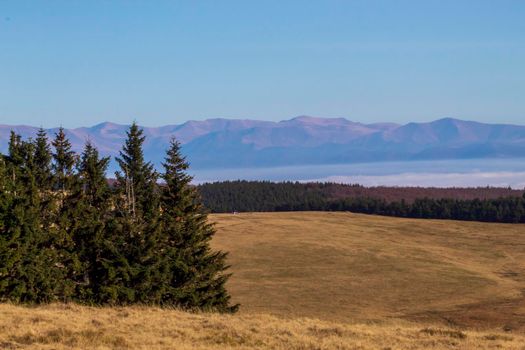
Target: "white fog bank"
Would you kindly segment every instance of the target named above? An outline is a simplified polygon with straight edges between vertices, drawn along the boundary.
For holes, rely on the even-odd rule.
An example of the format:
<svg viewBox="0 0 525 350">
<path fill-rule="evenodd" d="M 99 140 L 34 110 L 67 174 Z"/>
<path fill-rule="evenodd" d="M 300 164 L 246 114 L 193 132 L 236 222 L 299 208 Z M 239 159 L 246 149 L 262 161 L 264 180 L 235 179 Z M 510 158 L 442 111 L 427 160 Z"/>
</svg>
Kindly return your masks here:
<svg viewBox="0 0 525 350">
<path fill-rule="evenodd" d="M 332 182 L 348 184 L 353 184 L 357 183 L 368 187 L 375 186 L 408 186 L 431 187 L 483 187 L 487 186 L 496 187 L 510 187 L 514 189 L 521 189 L 525 188 L 525 172 L 485 172 L 481 173 L 406 173 L 390 175 L 375 175 L 369 176 L 365 175 L 347 176 L 337 176 L 337 175 L 314 179 L 301 180 L 307 182 L 311 181 L 320 182 Z"/>
<path fill-rule="evenodd" d="M 194 183 L 199 183 L 232 180 L 298 181 L 303 182 L 313 181 L 324 182 L 332 182 L 352 184 L 361 184 L 367 186 L 414 186 L 437 187 L 477 187 L 481 186 L 508 187 L 519 189 L 525 188 L 525 159 L 487 159 L 387 162 L 352 164 L 315 165 L 257 168 L 215 169 L 191 169 L 194 176 Z"/>
</svg>

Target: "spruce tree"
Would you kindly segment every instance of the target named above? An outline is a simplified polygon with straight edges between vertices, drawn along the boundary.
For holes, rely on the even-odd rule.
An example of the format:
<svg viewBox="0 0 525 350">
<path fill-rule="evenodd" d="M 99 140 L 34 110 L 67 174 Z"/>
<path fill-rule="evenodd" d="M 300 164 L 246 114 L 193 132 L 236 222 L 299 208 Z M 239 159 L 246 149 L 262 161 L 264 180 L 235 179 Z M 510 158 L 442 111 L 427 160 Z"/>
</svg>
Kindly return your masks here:
<svg viewBox="0 0 525 350">
<path fill-rule="evenodd" d="M 157 175 L 152 164 L 145 161 L 143 151 L 143 144 L 145 140 L 142 129 L 134 122 L 127 132 L 127 138 L 123 147 L 116 159 L 120 169 L 116 174 L 118 187 L 125 198 L 123 210 L 125 214 L 133 219 L 137 218 L 153 216 L 158 212 L 158 201 L 156 197 L 156 187 Z"/>
<path fill-rule="evenodd" d="M 82 272 L 80 263 L 73 239 L 73 232 L 78 224 L 78 216 L 80 215 L 79 198 L 74 194 L 78 192 L 80 185 L 78 174 L 75 173 L 75 167 L 78 157 L 72 149 L 72 145 L 66 135 L 64 129 L 60 127 L 52 142 L 54 150 L 53 154 L 52 173 L 55 205 L 54 214 L 50 221 L 52 221 L 48 228 L 50 235 L 50 244 L 59 257 L 60 261 L 58 264 L 64 277 L 64 282 L 60 285 L 63 289 L 62 294 L 65 300 L 74 294 L 75 284 L 74 282 Z"/>
<path fill-rule="evenodd" d="M 2 187 L 6 190 L 2 194 L 3 214 L 0 238 L 0 301 L 21 301 L 31 299 L 30 294 L 32 277 L 31 266 L 25 266 L 24 257 L 30 255 L 29 251 L 34 244 L 34 238 L 26 223 L 31 225 L 32 211 L 24 191 L 27 187 L 22 183 L 23 165 L 23 149 L 20 136 L 11 131 L 8 149 L 8 157 L 3 157 L 2 172 Z"/>
<path fill-rule="evenodd" d="M 21 136 L 17 134 L 13 131 L 10 131 L 10 138 L 8 146 L 8 165 L 8 169 L 10 178 L 13 185 L 17 182 L 19 176 L 22 169 L 23 163 L 22 145 Z M 13 188 L 13 193 L 15 196 L 17 195 L 16 188 Z"/>
<path fill-rule="evenodd" d="M 55 150 L 53 157 L 54 162 L 52 167 L 54 172 L 54 177 L 55 189 L 62 191 L 64 194 L 72 185 L 74 168 L 76 161 L 76 156 L 74 151 L 72 151 L 72 147 L 70 142 L 66 136 L 64 129 L 60 127 L 52 143 Z"/>
<path fill-rule="evenodd" d="M 0 299 L 18 302 L 47 302 L 55 300 L 60 294 L 60 288 L 63 280 L 57 267 L 57 255 L 49 247 L 47 234 L 42 229 L 40 198 L 39 191 L 35 178 L 34 147 L 33 142 L 23 142 L 19 135 L 12 133 L 9 146 L 9 155 L 3 163 L 3 172 L 8 175 L 2 177 L 2 186 L 6 189 L 2 199 L 4 203 L 3 224 L 0 228 Z"/>
<path fill-rule="evenodd" d="M 43 229 L 48 232 L 52 231 L 53 219 L 53 214 L 55 210 L 55 202 L 53 194 L 53 189 L 52 158 L 52 154 L 48 138 L 46 132 L 43 128 L 40 128 L 34 143 L 34 174 L 36 183 L 40 191 L 41 218 L 42 220 Z"/>
<path fill-rule="evenodd" d="M 11 288 L 12 269 L 20 261 L 20 256 L 16 254 L 16 244 L 17 234 L 13 232 L 10 226 L 11 220 L 11 211 L 13 199 L 13 182 L 7 164 L 7 158 L 2 154 L 0 157 L 0 300 L 9 300 L 9 296 Z"/>
<path fill-rule="evenodd" d="M 160 229 L 158 221 L 159 215 L 159 199 L 157 187 L 157 176 L 152 164 L 144 160 L 143 145 L 145 138 L 141 129 L 134 122 L 127 133 L 127 138 L 117 161 L 120 167 L 120 171 L 116 173 L 117 181 L 117 192 L 119 199 L 116 204 L 118 214 L 113 222 L 114 228 L 113 249 L 117 259 L 108 264 L 108 269 L 112 270 L 110 281 L 114 281 L 115 285 L 106 287 L 107 292 L 111 291 L 111 299 L 116 302 L 123 303 L 139 302 L 144 303 L 158 303 L 161 293 L 158 289 L 162 267 L 162 256 L 159 252 L 159 241 Z"/>
<path fill-rule="evenodd" d="M 37 138 L 35 140 L 35 150 L 34 161 L 36 169 L 35 170 L 35 179 L 41 190 L 47 191 L 51 189 L 52 181 L 52 171 L 51 166 L 52 154 L 46 132 L 43 128 L 40 128 L 37 134 Z"/>
<path fill-rule="evenodd" d="M 162 207 L 162 224 L 170 269 L 169 284 L 169 293 L 165 294 L 163 302 L 176 304 L 188 308 L 196 308 L 212 310 L 223 312 L 235 312 L 239 305 L 230 305 L 230 297 L 225 288 L 225 284 L 230 275 L 224 272 L 228 269 L 225 262 L 226 253 L 211 250 L 209 242 L 215 233 L 213 225 L 209 223 L 203 209 L 195 189 L 189 185 L 192 179 L 187 173 L 189 165 L 181 154 L 179 143 L 173 139 L 163 164 L 164 170 L 162 177 L 165 183 L 162 189 L 161 203 Z"/>
<path fill-rule="evenodd" d="M 108 236 L 107 224 L 111 216 L 111 193 L 106 178 L 106 173 L 109 162 L 109 157 L 100 158 L 98 151 L 89 141 L 85 146 L 78 165 L 78 176 L 79 186 L 75 186 L 71 196 L 70 203 L 74 204 L 75 217 L 71 219 L 76 221 L 71 233 L 75 248 L 75 252 L 79 262 L 78 271 L 74 275 L 76 287 L 76 299 L 86 302 L 99 302 L 98 296 L 101 292 L 101 288 L 104 284 L 107 273 L 102 262 L 110 256 L 104 257 Z"/>
</svg>

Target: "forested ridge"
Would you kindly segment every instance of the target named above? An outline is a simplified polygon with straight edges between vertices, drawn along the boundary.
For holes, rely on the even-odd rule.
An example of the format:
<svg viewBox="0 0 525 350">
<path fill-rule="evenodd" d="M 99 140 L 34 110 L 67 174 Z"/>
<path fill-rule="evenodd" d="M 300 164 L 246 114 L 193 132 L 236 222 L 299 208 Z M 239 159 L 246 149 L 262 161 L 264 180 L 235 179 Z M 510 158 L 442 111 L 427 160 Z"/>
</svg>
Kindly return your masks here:
<svg viewBox="0 0 525 350">
<path fill-rule="evenodd" d="M 330 183 L 269 182 L 265 181 L 224 181 L 226 182 L 207 183 L 197 186 L 205 206 L 215 213 L 255 211 L 303 211 L 308 210 L 331 211 L 349 211 L 360 213 L 413 218 L 446 219 L 492 222 L 525 223 L 525 195 L 523 191 L 506 188 L 459 188 L 455 189 L 383 187 L 368 188 L 358 185 L 345 185 Z"/>
<path fill-rule="evenodd" d="M 188 164 L 180 152 L 180 144 L 173 139 L 165 155 L 162 172 L 156 172 L 151 163 L 145 160 L 142 147 L 145 140 L 141 129 L 134 123 L 127 132 L 127 138 L 117 159 L 120 170 L 115 174 L 116 180 L 110 187 L 106 173 L 110 158 L 102 157 L 91 143 L 87 142 L 81 155 L 73 152 L 63 129 L 58 130 L 51 142 L 42 128 L 35 139 L 24 140 L 12 131 L 10 138 L 8 154 L 0 156 L 0 301 L 35 303 L 59 301 L 74 301 L 87 304 L 151 304 L 231 312 L 238 307 L 230 303 L 225 284 L 229 276 L 226 272 L 225 253 L 211 250 L 209 243 L 215 232 L 213 226 L 209 224 L 194 187 L 190 186 L 192 178 L 187 174 Z"/>
</svg>

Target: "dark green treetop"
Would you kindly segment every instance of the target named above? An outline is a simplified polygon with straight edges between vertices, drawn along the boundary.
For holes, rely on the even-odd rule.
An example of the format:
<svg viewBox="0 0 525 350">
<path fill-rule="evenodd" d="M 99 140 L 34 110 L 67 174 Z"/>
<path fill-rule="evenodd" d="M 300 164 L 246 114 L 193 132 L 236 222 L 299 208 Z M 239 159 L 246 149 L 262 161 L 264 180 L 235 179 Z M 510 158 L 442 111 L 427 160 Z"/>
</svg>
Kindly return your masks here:
<svg viewBox="0 0 525 350">
<path fill-rule="evenodd" d="M 225 284 L 230 275 L 224 272 L 228 267 L 225 262 L 226 258 L 226 253 L 211 250 L 209 242 L 215 233 L 213 225 L 209 224 L 198 196 L 194 188 L 189 185 L 193 178 L 185 172 L 190 167 L 182 155 L 179 142 L 173 139 L 163 164 L 164 170 L 162 177 L 165 183 L 162 189 L 161 203 L 162 221 L 168 252 L 171 272 L 169 282 L 170 292 L 166 295 L 174 300 L 176 304 L 187 307 L 214 310 L 222 312 L 234 312 L 238 309 L 238 305 L 230 305 L 230 297 L 225 288 Z"/>
<path fill-rule="evenodd" d="M 127 138 L 123 147 L 116 159 L 120 169 L 116 174 L 118 186 L 125 199 L 123 211 L 132 218 L 136 218 L 143 215 L 148 216 L 157 211 L 156 188 L 157 175 L 152 164 L 145 161 L 143 151 L 143 144 L 145 140 L 142 129 L 134 122 L 127 132 Z"/>
<path fill-rule="evenodd" d="M 35 167 L 35 179 L 42 189 L 48 190 L 51 189 L 52 183 L 52 167 L 51 163 L 52 159 L 52 154 L 47 135 L 46 131 L 42 127 L 38 131 L 37 136 L 34 143 L 35 149 L 34 159 Z"/>
<path fill-rule="evenodd" d="M 77 158 L 75 153 L 72 149 L 72 145 L 65 134 L 64 130 L 61 126 L 56 134 L 52 144 L 55 150 L 53 154 L 53 167 L 55 179 L 55 185 L 56 189 L 63 191 L 69 190 L 72 184 L 71 180 L 73 176 L 75 163 Z"/>
</svg>

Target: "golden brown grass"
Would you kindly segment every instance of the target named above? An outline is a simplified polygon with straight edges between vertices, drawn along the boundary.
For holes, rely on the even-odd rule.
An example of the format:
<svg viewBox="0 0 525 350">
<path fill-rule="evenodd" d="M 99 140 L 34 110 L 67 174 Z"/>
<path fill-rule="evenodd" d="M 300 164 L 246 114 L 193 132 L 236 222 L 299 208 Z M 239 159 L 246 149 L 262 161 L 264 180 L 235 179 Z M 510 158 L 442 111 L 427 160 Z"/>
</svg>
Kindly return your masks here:
<svg viewBox="0 0 525 350">
<path fill-rule="evenodd" d="M 234 300 L 241 303 L 241 310 L 237 315 L 192 314 L 179 311 L 140 307 L 116 308 L 92 308 L 73 305 L 51 305 L 32 308 L 0 304 L 0 349 L 329 349 L 525 349 L 525 226 L 466 222 L 403 219 L 340 213 L 304 212 L 300 213 L 250 213 L 235 215 L 214 215 L 210 218 L 217 223 L 218 233 L 212 243 L 214 247 L 230 252 L 228 261 L 234 274 L 228 284 Z"/>
<path fill-rule="evenodd" d="M 243 213 L 236 215 L 213 215 L 212 219 L 217 223 L 218 233 L 213 242 L 215 247 L 230 252 L 229 261 L 233 275 L 228 286 L 236 302 L 242 303 L 241 313 L 270 313 L 287 317 L 312 317 L 335 321 L 381 320 L 390 317 L 444 322 L 450 325 L 475 328 L 503 328 L 525 332 L 525 225 L 408 219 L 341 213 L 296 212 L 292 213 Z"/>
<path fill-rule="evenodd" d="M 498 332 L 473 332 L 441 327 L 416 325 L 397 321 L 383 323 L 343 324 L 305 318 L 283 319 L 267 315 L 229 315 L 191 314 L 178 311 L 136 307 L 120 308 L 91 308 L 72 305 L 53 305 L 30 308 L 2 304 L 0 308 L 0 349 L 53 349 L 57 350 L 72 349 L 142 349 L 146 350 L 173 349 L 283 349 L 423 349 L 525 349 L 525 336 Z"/>
</svg>

